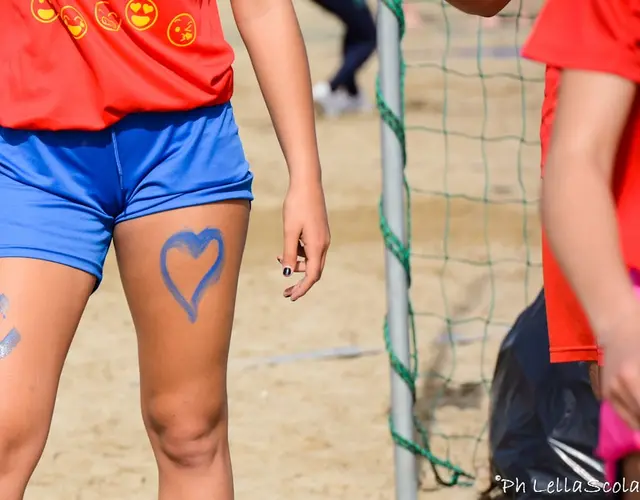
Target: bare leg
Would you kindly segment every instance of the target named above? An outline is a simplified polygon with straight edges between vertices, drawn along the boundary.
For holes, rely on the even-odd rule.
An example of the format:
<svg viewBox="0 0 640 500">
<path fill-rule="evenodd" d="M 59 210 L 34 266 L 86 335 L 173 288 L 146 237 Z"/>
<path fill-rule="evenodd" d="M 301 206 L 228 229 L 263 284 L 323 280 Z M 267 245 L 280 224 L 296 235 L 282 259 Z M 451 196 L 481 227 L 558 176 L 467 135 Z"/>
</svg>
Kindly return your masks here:
<svg viewBox="0 0 640 500">
<path fill-rule="evenodd" d="M 640 500 L 640 492 L 638 491 L 640 482 L 640 455 L 636 454 L 637 455 L 632 455 L 626 458 L 622 466 L 622 475 L 624 479 L 624 489 L 631 490 L 624 493 L 621 497 L 625 500 Z"/>
<path fill-rule="evenodd" d="M 95 283 L 95 278 L 81 271 L 57 264 L 32 259 L 4 258 L 0 260 L 0 353 L 0 379 L 2 383 L 0 404 L 0 497 L 4 500 L 21 500 L 28 482 L 39 460 L 47 438 L 62 367 L 83 310 Z"/>
<path fill-rule="evenodd" d="M 249 216 L 249 202 L 231 201 L 210 205 L 174 210 L 125 222 L 116 227 L 115 240 L 122 278 L 138 336 L 141 377 L 141 393 L 143 417 L 159 468 L 159 500 L 233 500 L 233 483 L 228 441 L 226 375 L 228 354 L 240 265 L 245 242 Z"/>
</svg>

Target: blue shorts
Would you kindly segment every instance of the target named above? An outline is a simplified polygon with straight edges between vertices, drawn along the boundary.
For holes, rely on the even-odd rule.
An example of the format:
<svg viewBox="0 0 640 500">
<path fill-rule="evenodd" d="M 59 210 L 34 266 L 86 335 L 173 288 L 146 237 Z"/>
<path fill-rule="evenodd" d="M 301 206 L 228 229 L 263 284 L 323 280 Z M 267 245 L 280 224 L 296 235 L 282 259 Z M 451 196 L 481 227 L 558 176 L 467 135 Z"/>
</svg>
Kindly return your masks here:
<svg viewBox="0 0 640 500">
<path fill-rule="evenodd" d="M 104 261 L 117 223 L 164 211 L 233 199 L 252 200 L 252 176 L 241 145 L 231 103 L 184 112 L 144 113 L 131 115 L 103 131 L 29 131 L 0 128 L 0 257 L 25 257 L 51 261 L 73 267 L 94 275 L 100 283 Z"/>
</svg>

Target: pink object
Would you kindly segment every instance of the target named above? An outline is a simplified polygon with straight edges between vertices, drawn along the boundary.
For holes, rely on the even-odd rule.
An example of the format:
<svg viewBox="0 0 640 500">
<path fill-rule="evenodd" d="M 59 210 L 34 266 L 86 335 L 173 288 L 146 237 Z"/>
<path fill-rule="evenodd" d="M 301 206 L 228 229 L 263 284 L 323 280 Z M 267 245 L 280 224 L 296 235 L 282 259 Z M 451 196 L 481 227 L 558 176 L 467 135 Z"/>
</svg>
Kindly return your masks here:
<svg viewBox="0 0 640 500">
<path fill-rule="evenodd" d="M 640 452 L 640 432 L 631 430 L 627 425 L 617 414 L 610 404 L 606 401 L 601 405 L 600 416 L 600 428 L 599 441 L 597 453 L 604 460 L 605 470 L 605 480 L 612 484 L 617 480 L 617 469 L 618 463 L 628 455 Z"/>
<path fill-rule="evenodd" d="M 604 460 L 605 470 L 605 480 L 610 483 L 614 482 L 618 479 L 617 474 L 617 467 L 620 461 L 630 454 L 640 453 L 640 431 L 635 431 L 629 428 L 625 422 L 619 417 L 609 402 L 605 401 L 601 404 L 600 417 L 599 441 L 598 445 L 597 454 Z M 636 293 L 640 298 L 640 274 L 637 270 L 632 270 L 631 275 Z"/>
</svg>

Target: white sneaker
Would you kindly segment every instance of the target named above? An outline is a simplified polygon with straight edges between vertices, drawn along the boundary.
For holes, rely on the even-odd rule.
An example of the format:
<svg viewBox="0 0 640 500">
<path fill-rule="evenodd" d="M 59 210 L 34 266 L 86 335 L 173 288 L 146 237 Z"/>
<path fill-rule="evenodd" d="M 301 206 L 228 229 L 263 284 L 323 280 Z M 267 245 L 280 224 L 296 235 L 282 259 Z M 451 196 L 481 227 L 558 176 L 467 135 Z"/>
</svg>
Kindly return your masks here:
<svg viewBox="0 0 640 500">
<path fill-rule="evenodd" d="M 346 111 L 348 107 L 347 97 L 345 93 L 340 90 L 332 91 L 328 82 L 320 82 L 313 86 L 313 99 L 316 106 L 321 113 L 327 116 L 338 116 Z"/>
<path fill-rule="evenodd" d="M 326 82 L 320 82 L 313 87 L 313 97 L 317 108 L 326 116 L 334 117 L 348 113 L 367 113 L 372 111 L 373 107 L 369 102 L 365 95 L 361 92 L 354 96 L 350 95 L 342 89 L 331 91 L 330 85 Z"/>
<path fill-rule="evenodd" d="M 373 106 L 361 90 L 359 93 L 353 96 L 347 94 L 345 95 L 346 105 L 346 111 L 356 113 L 368 113 L 373 110 Z"/>
<path fill-rule="evenodd" d="M 314 102 L 326 98 L 331 92 L 331 88 L 328 82 L 324 81 L 317 83 L 313 86 L 312 91 Z"/>
</svg>

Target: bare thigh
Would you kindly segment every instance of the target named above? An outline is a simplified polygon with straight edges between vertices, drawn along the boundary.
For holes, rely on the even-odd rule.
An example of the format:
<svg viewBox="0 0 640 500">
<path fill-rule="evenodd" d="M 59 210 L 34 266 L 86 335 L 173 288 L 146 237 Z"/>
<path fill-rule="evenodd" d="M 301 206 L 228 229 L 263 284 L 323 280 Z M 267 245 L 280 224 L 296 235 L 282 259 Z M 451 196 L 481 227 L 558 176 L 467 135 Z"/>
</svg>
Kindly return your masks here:
<svg viewBox="0 0 640 500">
<path fill-rule="evenodd" d="M 170 211 L 125 222 L 116 227 L 115 244 L 123 283 L 138 337 L 143 416 L 156 448 L 161 445 L 153 440 L 169 433 L 165 444 L 205 432 L 215 419 L 226 420 L 226 371 L 239 271 L 248 227 L 249 202 L 231 201 Z"/>
<path fill-rule="evenodd" d="M 4 488 L 20 488 L 19 482 L 27 480 L 39 458 L 48 433 L 61 372 L 70 344 L 87 301 L 95 283 L 94 277 L 81 271 L 62 265 L 33 259 L 13 258 L 1 258 L 0 264 L 0 376 L 2 395 L 0 399 L 0 459 L 4 473 L 14 470 L 17 478 Z"/>
</svg>

